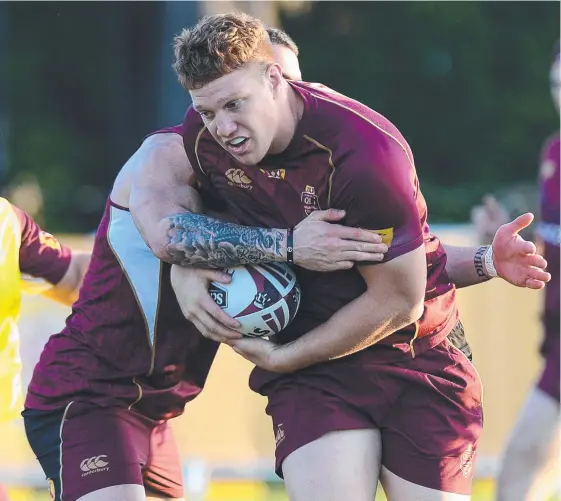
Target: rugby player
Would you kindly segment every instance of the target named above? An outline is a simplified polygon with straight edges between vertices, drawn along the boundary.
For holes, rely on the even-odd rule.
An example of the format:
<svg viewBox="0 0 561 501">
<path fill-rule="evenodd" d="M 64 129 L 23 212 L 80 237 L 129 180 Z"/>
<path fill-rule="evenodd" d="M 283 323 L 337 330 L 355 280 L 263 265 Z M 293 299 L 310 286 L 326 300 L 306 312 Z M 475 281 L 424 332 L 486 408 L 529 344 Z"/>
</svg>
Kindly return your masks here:
<svg viewBox="0 0 561 501">
<path fill-rule="evenodd" d="M 59 242 L 56 238 L 41 229 L 32 217 L 0 196 L 0 422 L 7 422 L 19 417 L 23 406 L 23 393 L 21 375 L 20 341 L 17 326 L 20 308 L 21 293 L 37 291 L 50 299 L 69 305 L 77 298 L 79 289 L 89 263 L 89 253 L 73 251 Z M 7 499 L 7 494 L 0 485 L 0 499 Z"/>
<path fill-rule="evenodd" d="M 175 68 L 184 87 L 192 94 L 194 109 L 202 116 L 204 128 L 193 110 L 188 111 L 183 132 L 185 149 L 202 190 L 222 199 L 240 223 L 281 229 L 273 231 L 281 244 L 274 254 L 277 259 L 296 260 L 284 242 L 296 237 L 300 219 L 325 207 L 345 208 L 345 224 L 379 232 L 390 246 L 381 264 L 362 263 L 355 269 L 325 275 L 306 270 L 298 274 L 304 298 L 297 319 L 276 339 L 277 344 L 261 340 L 250 342 L 229 336 L 233 348 L 260 366 L 252 373 L 251 388 L 267 396 L 277 438 L 277 472 L 284 475 L 291 499 L 373 499 L 381 463 L 381 479 L 391 499 L 469 499 L 473 461 L 482 424 L 480 383 L 463 350 L 465 345 L 454 301 L 454 288 L 445 272 L 445 251 L 426 225 L 426 206 L 418 185 L 410 149 L 392 123 L 366 107 L 324 87 L 286 81 L 273 56 L 264 25 L 247 15 L 209 16 L 177 38 Z M 193 213 L 174 214 L 160 220 L 159 224 L 139 225 L 152 249 L 183 265 L 224 266 L 241 255 L 246 235 L 219 221 Z M 156 244 L 167 231 L 167 241 Z M 189 276 L 188 267 L 177 272 Z"/>
<path fill-rule="evenodd" d="M 497 482 L 497 501 L 546 501 L 558 487 L 561 474 L 560 454 L 561 426 L 559 406 L 560 398 L 560 241 L 560 140 L 558 132 L 546 140 L 540 157 L 540 199 L 541 213 L 536 237 L 548 263 L 548 270 L 553 279 L 547 284 L 542 320 L 543 324 L 543 340 L 539 351 L 544 361 L 541 374 L 528 396 L 510 436 L 502 458 L 502 463 Z M 488 198 L 485 204 L 474 212 L 474 220 L 482 240 L 509 217 L 506 211 L 494 198 Z M 551 93 L 556 108 L 559 112 L 560 92 L 560 65 L 559 46 L 557 45 L 553 62 L 550 71 Z"/>
</svg>

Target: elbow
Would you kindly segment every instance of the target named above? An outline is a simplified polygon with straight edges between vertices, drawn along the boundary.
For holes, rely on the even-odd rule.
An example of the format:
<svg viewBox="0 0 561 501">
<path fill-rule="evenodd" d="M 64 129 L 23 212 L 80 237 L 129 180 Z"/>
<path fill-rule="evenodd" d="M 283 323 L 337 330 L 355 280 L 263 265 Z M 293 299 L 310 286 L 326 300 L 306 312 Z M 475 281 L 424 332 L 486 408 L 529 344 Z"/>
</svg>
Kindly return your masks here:
<svg viewBox="0 0 561 501">
<path fill-rule="evenodd" d="M 174 261 L 170 253 L 168 244 L 164 241 L 159 240 L 155 240 L 147 243 L 153 254 L 160 260 L 164 262 L 168 262 L 169 263 L 174 264 Z"/>
<path fill-rule="evenodd" d="M 146 236 L 145 241 L 147 245 L 155 256 L 162 261 L 167 262 L 173 262 L 172 256 L 170 255 L 169 248 L 170 237 L 169 234 L 170 229 L 169 220 L 166 218 L 161 221 L 152 233 Z"/>
</svg>

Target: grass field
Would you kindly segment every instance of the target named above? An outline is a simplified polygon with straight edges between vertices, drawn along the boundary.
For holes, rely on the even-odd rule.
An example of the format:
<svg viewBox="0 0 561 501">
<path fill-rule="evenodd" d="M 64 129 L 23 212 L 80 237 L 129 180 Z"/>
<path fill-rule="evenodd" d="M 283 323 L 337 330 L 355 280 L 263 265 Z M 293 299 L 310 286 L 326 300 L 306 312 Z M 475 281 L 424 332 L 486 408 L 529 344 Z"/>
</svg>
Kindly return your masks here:
<svg viewBox="0 0 561 501">
<path fill-rule="evenodd" d="M 282 486 L 277 484 L 269 486 L 267 484 L 246 482 L 216 482 L 211 485 L 206 497 L 203 499 L 195 499 L 187 497 L 187 501 L 288 501 Z M 27 489 L 10 489 L 9 493 L 12 501 L 51 501 L 47 491 L 39 491 Z M 494 485 L 491 480 L 487 481 L 483 480 L 475 483 L 472 501 L 493 501 Z M 386 497 L 380 489 L 375 501 L 386 501 Z M 550 501 L 561 501 L 561 498 L 555 498 Z"/>
</svg>

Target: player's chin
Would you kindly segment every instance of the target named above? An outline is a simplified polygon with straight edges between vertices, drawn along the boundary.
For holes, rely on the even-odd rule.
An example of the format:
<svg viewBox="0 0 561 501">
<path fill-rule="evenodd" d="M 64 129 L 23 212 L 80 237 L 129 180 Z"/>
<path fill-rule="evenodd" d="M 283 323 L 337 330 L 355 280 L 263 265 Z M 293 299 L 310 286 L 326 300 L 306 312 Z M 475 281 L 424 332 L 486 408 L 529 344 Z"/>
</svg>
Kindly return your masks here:
<svg viewBox="0 0 561 501">
<path fill-rule="evenodd" d="M 236 160 L 241 164 L 247 166 L 254 166 L 258 164 L 263 160 L 264 156 L 259 154 L 259 153 L 254 151 L 250 151 L 242 155 L 234 155 Z"/>
<path fill-rule="evenodd" d="M 262 161 L 265 156 L 266 152 L 260 151 L 263 149 L 258 147 L 254 140 L 248 138 L 248 147 L 242 152 L 231 152 L 237 161 L 242 164 L 248 166 L 254 166 L 258 164 Z"/>
</svg>

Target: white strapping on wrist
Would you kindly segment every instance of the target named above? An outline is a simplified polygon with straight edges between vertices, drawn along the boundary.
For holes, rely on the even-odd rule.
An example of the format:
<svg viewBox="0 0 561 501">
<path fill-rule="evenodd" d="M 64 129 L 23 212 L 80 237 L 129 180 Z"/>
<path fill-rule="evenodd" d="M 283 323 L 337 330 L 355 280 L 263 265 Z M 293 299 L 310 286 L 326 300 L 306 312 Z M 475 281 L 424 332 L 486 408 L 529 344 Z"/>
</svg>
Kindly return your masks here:
<svg viewBox="0 0 561 501">
<path fill-rule="evenodd" d="M 486 251 L 483 259 L 486 273 L 490 277 L 497 277 L 498 275 L 494 263 L 494 259 L 493 246 L 489 244 L 487 251 Z"/>
</svg>

